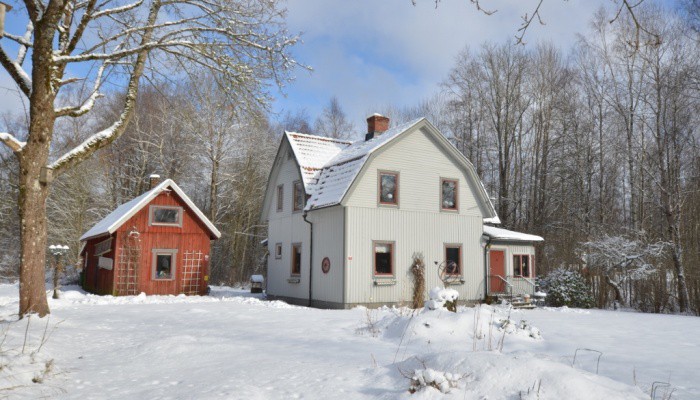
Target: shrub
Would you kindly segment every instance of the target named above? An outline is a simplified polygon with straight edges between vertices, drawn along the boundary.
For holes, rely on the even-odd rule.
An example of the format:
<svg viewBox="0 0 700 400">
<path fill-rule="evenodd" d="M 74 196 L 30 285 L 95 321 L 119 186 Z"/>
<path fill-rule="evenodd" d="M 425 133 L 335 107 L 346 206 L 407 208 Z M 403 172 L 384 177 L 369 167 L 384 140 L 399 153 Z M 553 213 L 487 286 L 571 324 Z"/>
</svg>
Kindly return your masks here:
<svg viewBox="0 0 700 400">
<path fill-rule="evenodd" d="M 593 299 L 591 295 L 590 288 L 583 278 L 578 272 L 569 270 L 562 268 L 558 268 L 539 280 L 539 286 L 547 293 L 546 304 L 552 306 L 559 307 L 563 306 L 585 308 L 591 308 L 593 305 Z"/>
</svg>

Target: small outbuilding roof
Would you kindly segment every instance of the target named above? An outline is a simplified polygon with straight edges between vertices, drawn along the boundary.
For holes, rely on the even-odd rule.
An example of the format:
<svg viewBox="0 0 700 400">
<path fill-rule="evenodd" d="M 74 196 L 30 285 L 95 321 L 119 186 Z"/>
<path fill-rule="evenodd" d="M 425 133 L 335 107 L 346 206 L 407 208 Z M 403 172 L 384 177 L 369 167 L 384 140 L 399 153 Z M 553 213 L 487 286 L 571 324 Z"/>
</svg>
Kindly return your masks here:
<svg viewBox="0 0 700 400">
<path fill-rule="evenodd" d="M 127 221 L 137 213 L 159 194 L 167 190 L 173 190 L 187 205 L 192 210 L 196 216 L 208 229 L 214 237 L 220 238 L 221 233 L 213 224 L 189 198 L 175 182 L 170 179 L 166 179 L 155 187 L 139 196 L 121 205 L 96 224 L 89 230 L 81 236 L 80 241 L 85 241 L 89 239 L 113 233 Z"/>
<path fill-rule="evenodd" d="M 540 242 L 545 240 L 542 237 L 535 235 L 518 232 L 495 227 L 486 225 L 484 225 L 483 230 L 484 235 L 488 236 L 490 239 L 495 240 L 511 241 L 522 242 Z"/>
</svg>

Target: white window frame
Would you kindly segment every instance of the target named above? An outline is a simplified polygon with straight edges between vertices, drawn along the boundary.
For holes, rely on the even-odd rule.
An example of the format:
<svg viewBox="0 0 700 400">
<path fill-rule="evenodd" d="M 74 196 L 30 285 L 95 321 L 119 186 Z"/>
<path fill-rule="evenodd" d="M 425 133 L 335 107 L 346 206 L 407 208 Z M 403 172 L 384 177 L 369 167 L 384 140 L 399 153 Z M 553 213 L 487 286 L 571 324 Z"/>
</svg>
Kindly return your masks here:
<svg viewBox="0 0 700 400">
<path fill-rule="evenodd" d="M 159 281 L 173 281 L 176 279 L 177 269 L 177 259 L 178 249 L 152 249 L 152 263 L 151 268 L 152 272 L 151 275 L 152 280 Z M 171 274 L 170 278 L 158 278 L 156 274 L 157 268 L 157 255 L 170 255 L 172 264 L 171 267 Z"/>
<path fill-rule="evenodd" d="M 170 206 L 154 205 L 150 205 L 149 208 L 149 226 L 163 226 L 178 227 L 182 227 L 183 221 L 183 215 L 184 211 L 183 207 L 177 206 Z M 178 223 L 164 223 L 155 221 L 155 211 L 158 209 L 174 209 L 178 211 Z"/>
</svg>

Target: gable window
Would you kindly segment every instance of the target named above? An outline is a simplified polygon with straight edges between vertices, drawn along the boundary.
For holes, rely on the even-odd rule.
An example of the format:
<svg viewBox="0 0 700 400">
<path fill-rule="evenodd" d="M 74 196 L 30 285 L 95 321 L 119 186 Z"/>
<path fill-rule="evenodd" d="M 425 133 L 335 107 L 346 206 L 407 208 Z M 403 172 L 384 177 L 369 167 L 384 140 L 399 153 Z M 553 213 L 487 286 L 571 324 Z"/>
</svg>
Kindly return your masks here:
<svg viewBox="0 0 700 400">
<path fill-rule="evenodd" d="M 293 211 L 299 211 L 303 210 L 304 206 L 305 198 L 304 192 L 301 181 L 295 181 L 293 187 Z"/>
<path fill-rule="evenodd" d="M 277 205 L 276 209 L 278 213 L 279 212 L 283 211 L 284 197 L 284 186 L 282 185 L 278 185 L 277 188 Z"/>
<path fill-rule="evenodd" d="M 182 207 L 166 206 L 158 206 L 154 205 L 149 207 L 150 213 L 150 225 L 171 226 L 176 226 L 181 227 L 182 223 L 183 211 Z"/>
<path fill-rule="evenodd" d="M 530 259 L 529 255 L 513 255 L 513 272 L 514 276 L 526 277 L 530 277 Z"/>
<path fill-rule="evenodd" d="M 461 275 L 461 247 L 463 246 L 456 244 L 458 245 L 445 245 L 445 273 L 449 275 Z"/>
<path fill-rule="evenodd" d="M 302 247 L 300 243 L 292 244 L 292 256 L 291 275 L 301 275 L 301 249 Z"/>
<path fill-rule="evenodd" d="M 399 174 L 394 172 L 379 172 L 379 203 L 387 205 L 398 205 L 399 183 Z"/>
<path fill-rule="evenodd" d="M 441 209 L 448 211 L 458 211 L 458 181 L 453 179 L 441 179 Z"/>
<path fill-rule="evenodd" d="M 275 246 L 275 251 L 274 256 L 275 254 L 275 259 L 281 259 L 282 257 L 282 243 L 276 243 Z"/>
<path fill-rule="evenodd" d="M 155 280 L 173 280 L 175 276 L 176 263 L 177 253 L 177 249 L 153 249 L 152 268 L 152 278 Z"/>
<path fill-rule="evenodd" d="M 373 242 L 374 250 L 374 275 L 393 275 L 394 253 L 394 242 Z"/>
</svg>

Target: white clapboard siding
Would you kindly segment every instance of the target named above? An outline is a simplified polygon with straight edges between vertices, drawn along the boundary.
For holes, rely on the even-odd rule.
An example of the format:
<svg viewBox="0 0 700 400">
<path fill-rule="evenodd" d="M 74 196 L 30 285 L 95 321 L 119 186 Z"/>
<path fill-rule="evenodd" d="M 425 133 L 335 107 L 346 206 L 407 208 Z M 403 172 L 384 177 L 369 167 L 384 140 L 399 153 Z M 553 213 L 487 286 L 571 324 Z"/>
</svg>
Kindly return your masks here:
<svg viewBox="0 0 700 400">
<path fill-rule="evenodd" d="M 490 250 L 504 250 L 505 266 L 505 273 L 513 287 L 513 294 L 517 295 L 528 294 L 534 294 L 535 288 L 530 282 L 535 282 L 535 277 L 526 279 L 514 277 L 513 255 L 530 255 L 531 257 L 535 255 L 535 248 L 533 244 L 519 243 L 515 243 L 497 242 L 491 245 Z M 537 275 L 537 260 L 535 260 L 534 273 L 533 277 Z"/>
<path fill-rule="evenodd" d="M 313 223 L 313 238 L 314 242 L 313 251 L 313 301 L 336 303 L 339 308 L 343 304 L 344 240 L 345 227 L 343 206 L 336 206 L 318 210 L 308 214 L 308 220 Z M 322 272 L 322 262 L 325 257 L 329 258 L 331 267 L 327 274 Z"/>
<path fill-rule="evenodd" d="M 423 254 L 426 266 L 426 289 L 441 285 L 435 261 L 442 262 L 444 258 L 444 244 L 462 243 L 463 271 L 464 284 L 451 286 L 460 292 L 460 298 L 466 300 L 477 300 L 484 296 L 484 265 L 483 250 L 480 245 L 480 238 L 482 234 L 482 224 L 481 217 L 451 215 L 447 214 L 379 208 L 348 207 L 346 213 L 346 222 L 348 231 L 346 257 L 346 303 L 411 302 L 413 280 L 410 271 L 413 253 L 419 252 Z M 376 285 L 375 280 L 381 283 L 383 278 L 375 278 L 373 272 L 373 241 L 395 241 L 394 274 L 395 283 L 390 285 Z"/>
<path fill-rule="evenodd" d="M 344 202 L 347 206 L 376 208 L 378 201 L 378 170 L 399 172 L 399 208 L 404 211 L 417 211 L 443 213 L 440 207 L 441 187 L 440 178 L 456 179 L 459 181 L 458 194 L 459 214 L 483 217 L 474 194 L 476 189 L 469 186 L 466 174 L 440 146 L 428 135 L 419 129 L 414 129 L 399 140 L 393 141 L 380 150 L 358 178 L 353 188 Z"/>
<path fill-rule="evenodd" d="M 292 199 L 293 182 L 302 178 L 294 159 L 287 157 L 288 145 L 280 154 L 279 164 L 274 185 L 270 185 L 273 189 L 272 200 L 268 206 L 269 225 L 268 246 L 269 251 L 267 293 L 274 296 L 281 296 L 307 299 L 309 287 L 309 230 L 308 225 L 303 220 L 301 212 L 292 212 Z M 292 243 L 302 243 L 301 273 L 299 277 L 291 277 L 292 258 Z M 284 185 L 283 204 L 283 212 L 277 212 L 277 187 L 280 183 Z M 277 243 L 282 243 L 282 256 L 279 260 L 275 256 L 275 247 Z M 289 279 L 299 278 L 299 283 L 290 283 Z"/>
</svg>

